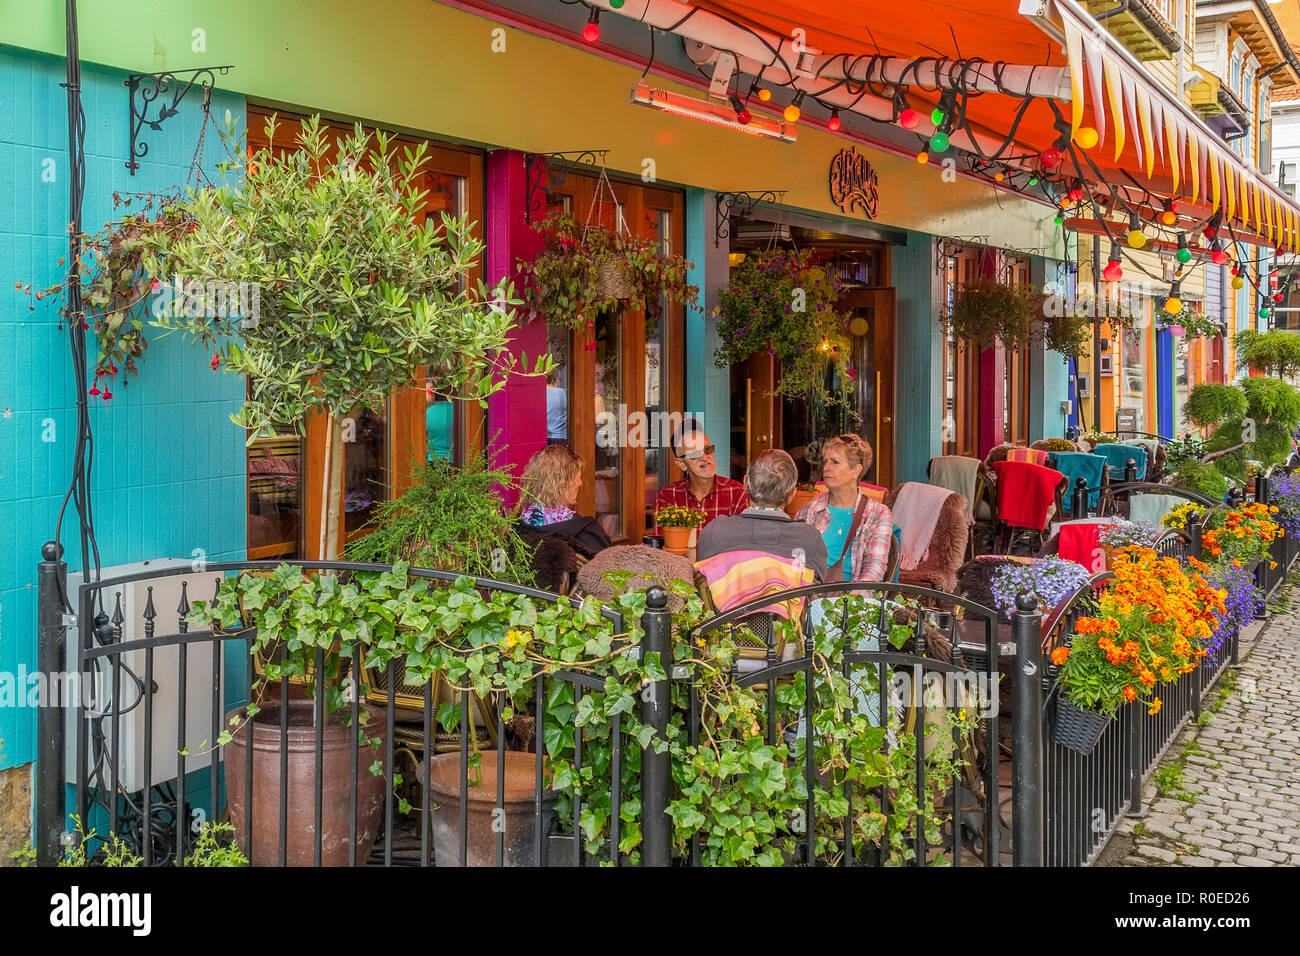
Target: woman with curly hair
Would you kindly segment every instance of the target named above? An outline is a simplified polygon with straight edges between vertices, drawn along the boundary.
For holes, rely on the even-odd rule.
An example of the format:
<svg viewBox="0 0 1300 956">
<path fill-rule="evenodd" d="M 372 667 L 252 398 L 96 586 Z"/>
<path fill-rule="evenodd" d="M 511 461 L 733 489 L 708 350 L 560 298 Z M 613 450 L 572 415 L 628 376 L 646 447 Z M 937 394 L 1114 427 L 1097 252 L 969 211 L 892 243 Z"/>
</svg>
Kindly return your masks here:
<svg viewBox="0 0 1300 956">
<path fill-rule="evenodd" d="M 520 506 L 520 523 L 527 529 L 546 534 L 559 534 L 576 540 L 587 552 L 594 554 L 610 546 L 610 538 L 596 519 L 580 516 L 574 511 L 582 481 L 583 458 L 564 443 L 557 443 L 544 447 L 532 456 L 522 475 L 523 495 Z"/>
<path fill-rule="evenodd" d="M 829 565 L 827 581 L 877 581 L 882 579 L 888 565 L 893 528 L 891 510 L 861 491 L 859 484 L 874 459 L 871 445 L 854 433 L 825 440 L 822 447 L 823 481 L 828 490 L 801 508 L 798 518 L 810 524 L 821 534 L 826 545 Z"/>
</svg>

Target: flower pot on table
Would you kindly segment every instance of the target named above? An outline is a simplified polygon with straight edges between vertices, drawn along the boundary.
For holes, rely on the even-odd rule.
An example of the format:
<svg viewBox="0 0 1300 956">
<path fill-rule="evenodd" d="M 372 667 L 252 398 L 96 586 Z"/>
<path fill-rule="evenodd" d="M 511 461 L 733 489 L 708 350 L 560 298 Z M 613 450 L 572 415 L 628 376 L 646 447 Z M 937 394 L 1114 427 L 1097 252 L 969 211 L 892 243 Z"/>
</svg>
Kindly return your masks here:
<svg viewBox="0 0 1300 956">
<path fill-rule="evenodd" d="M 689 545 L 691 534 L 694 529 L 682 527 L 663 527 L 664 549 L 676 553 L 685 553 Z"/>
<path fill-rule="evenodd" d="M 1053 741 L 1059 745 L 1086 756 L 1091 753 L 1111 720 L 1108 716 L 1081 708 L 1062 697 L 1058 697 L 1053 732 Z"/>
</svg>

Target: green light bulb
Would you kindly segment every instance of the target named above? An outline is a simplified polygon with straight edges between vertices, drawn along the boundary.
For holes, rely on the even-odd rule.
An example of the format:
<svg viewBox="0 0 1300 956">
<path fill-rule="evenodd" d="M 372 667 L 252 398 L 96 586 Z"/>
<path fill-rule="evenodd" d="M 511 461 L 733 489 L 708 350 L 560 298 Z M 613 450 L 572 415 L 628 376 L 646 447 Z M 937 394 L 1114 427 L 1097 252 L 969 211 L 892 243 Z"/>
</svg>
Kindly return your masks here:
<svg viewBox="0 0 1300 956">
<path fill-rule="evenodd" d="M 943 122 L 945 118 L 945 114 L 940 108 L 935 108 L 931 114 L 931 122 L 937 126 Z"/>
<path fill-rule="evenodd" d="M 1055 224 L 1059 225 L 1063 224 L 1063 216 L 1057 215 L 1054 220 Z"/>
<path fill-rule="evenodd" d="M 1190 250 L 1184 247 L 1179 249 L 1176 254 L 1176 259 L 1181 263 L 1186 263 L 1190 261 L 1191 257 Z"/>
<path fill-rule="evenodd" d="M 930 148 L 935 152 L 945 152 L 949 147 L 949 138 L 947 134 L 941 131 L 936 131 L 930 139 Z"/>
<path fill-rule="evenodd" d="M 1039 181 L 1037 177 L 1031 177 L 1028 182 L 1028 185 L 1032 186 L 1037 185 Z"/>
<path fill-rule="evenodd" d="M 609 0 L 609 4 L 612 9 L 619 9 L 624 6 L 625 0 Z"/>
</svg>

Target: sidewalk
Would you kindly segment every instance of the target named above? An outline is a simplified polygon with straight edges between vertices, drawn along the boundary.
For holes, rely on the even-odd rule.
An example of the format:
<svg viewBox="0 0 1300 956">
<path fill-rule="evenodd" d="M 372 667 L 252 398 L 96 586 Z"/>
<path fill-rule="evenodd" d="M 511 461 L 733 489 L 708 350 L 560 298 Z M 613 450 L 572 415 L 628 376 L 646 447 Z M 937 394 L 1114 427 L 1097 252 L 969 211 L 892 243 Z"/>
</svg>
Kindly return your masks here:
<svg viewBox="0 0 1300 956">
<path fill-rule="evenodd" d="M 1241 636 L 1240 668 L 1227 672 L 1207 700 L 1200 725 L 1189 722 L 1144 790 L 1143 807 L 1150 811 L 1146 818 L 1125 820 L 1100 859 L 1099 866 L 1251 866 L 1300 865 L 1300 607 L 1293 603 L 1261 625 L 1246 629 Z M 1295 601 L 1300 591 L 1287 587 L 1281 599 Z"/>
</svg>

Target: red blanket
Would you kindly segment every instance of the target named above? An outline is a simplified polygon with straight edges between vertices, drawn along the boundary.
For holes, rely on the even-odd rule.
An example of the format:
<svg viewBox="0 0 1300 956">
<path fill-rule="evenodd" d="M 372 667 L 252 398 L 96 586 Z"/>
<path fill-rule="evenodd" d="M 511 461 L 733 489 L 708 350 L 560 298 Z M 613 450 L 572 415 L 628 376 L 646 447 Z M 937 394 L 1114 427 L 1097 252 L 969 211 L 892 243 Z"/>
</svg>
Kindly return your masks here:
<svg viewBox="0 0 1300 956">
<path fill-rule="evenodd" d="M 998 519 L 1011 526 L 1042 530 L 1046 526 L 1049 508 L 1054 500 L 1055 489 L 1065 477 L 1055 469 L 1026 462 L 999 461 L 991 464 L 997 476 Z"/>
</svg>

